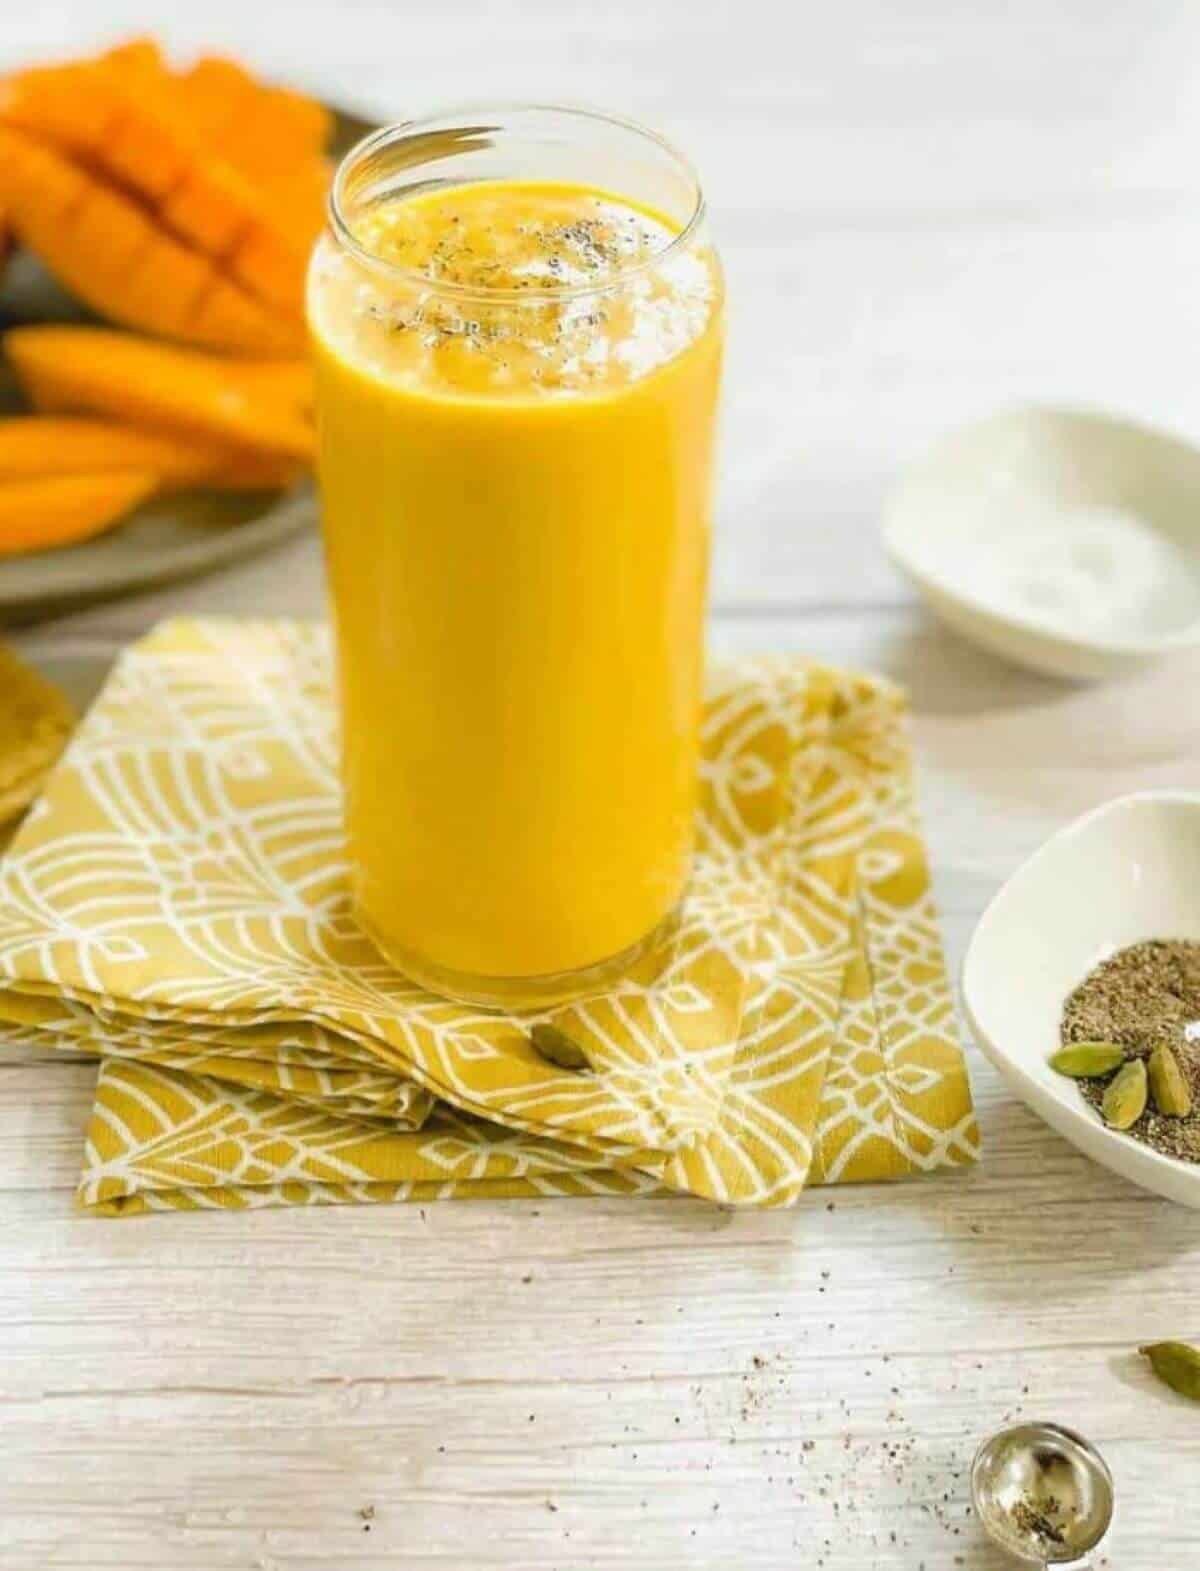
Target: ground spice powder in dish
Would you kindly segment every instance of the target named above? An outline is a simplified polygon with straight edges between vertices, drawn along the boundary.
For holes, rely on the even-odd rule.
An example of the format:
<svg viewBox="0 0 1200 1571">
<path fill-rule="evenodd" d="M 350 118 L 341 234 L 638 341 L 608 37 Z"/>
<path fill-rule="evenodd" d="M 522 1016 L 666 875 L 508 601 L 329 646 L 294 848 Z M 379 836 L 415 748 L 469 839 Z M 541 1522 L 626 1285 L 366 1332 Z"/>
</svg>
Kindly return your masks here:
<svg viewBox="0 0 1200 1571">
<path fill-rule="evenodd" d="M 1126 1049 L 1128 1058 L 1147 1058 L 1160 1044 L 1170 1047 L 1192 1090 L 1192 1112 L 1185 1117 L 1164 1116 L 1151 1104 L 1126 1133 L 1159 1152 L 1186 1161 L 1200 1163 L 1200 941 L 1170 939 L 1145 941 L 1120 950 L 1094 968 L 1065 1001 L 1060 1032 L 1063 1045 L 1088 1041 L 1114 1042 Z M 1108 1078 L 1079 1081 L 1080 1092 L 1094 1108 L 1100 1109 Z"/>
</svg>

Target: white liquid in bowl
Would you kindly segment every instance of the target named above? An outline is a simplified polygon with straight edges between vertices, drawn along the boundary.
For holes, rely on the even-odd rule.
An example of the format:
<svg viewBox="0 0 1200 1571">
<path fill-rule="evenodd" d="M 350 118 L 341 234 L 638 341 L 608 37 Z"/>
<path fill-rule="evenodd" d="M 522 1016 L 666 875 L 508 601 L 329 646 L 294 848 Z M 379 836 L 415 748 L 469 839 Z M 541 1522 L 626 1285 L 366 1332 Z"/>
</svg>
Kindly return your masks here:
<svg viewBox="0 0 1200 1571">
<path fill-rule="evenodd" d="M 942 536 L 938 561 L 928 564 L 938 578 L 953 582 L 958 591 L 998 614 L 1017 616 L 1056 632 L 1118 640 L 1138 640 L 1183 631 L 1200 619 L 1200 581 L 1193 556 L 1168 535 L 1135 513 L 1107 506 L 1050 504 L 1039 499 L 1013 498 L 1008 507 L 972 521 L 957 538 Z"/>
</svg>

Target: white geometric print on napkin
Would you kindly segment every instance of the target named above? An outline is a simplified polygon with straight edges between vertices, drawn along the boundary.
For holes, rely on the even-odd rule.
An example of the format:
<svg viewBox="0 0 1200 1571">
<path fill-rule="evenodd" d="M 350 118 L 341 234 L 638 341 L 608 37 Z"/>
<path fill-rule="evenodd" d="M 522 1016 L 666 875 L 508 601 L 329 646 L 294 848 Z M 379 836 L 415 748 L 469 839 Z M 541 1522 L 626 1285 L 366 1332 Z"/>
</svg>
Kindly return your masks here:
<svg viewBox="0 0 1200 1571">
<path fill-rule="evenodd" d="M 551 1013 L 586 1049 L 594 1071 L 583 1076 L 543 1063 L 526 1039 L 532 1016 L 501 1016 L 422 993 L 384 965 L 351 919 L 343 865 L 328 638 L 317 626 L 213 621 L 168 623 L 125 654 L 0 867 L 0 1014 L 45 1039 L 107 1056 L 97 1109 L 119 1085 L 129 1119 L 133 1084 L 155 1105 L 174 1082 L 222 1087 L 243 1118 L 276 1117 L 272 1104 L 366 1127 L 368 1159 L 383 1169 L 309 1178 L 323 1200 L 336 1185 L 434 1185 L 439 1194 L 531 1183 L 487 1133 L 572 1148 L 586 1173 L 620 1170 L 631 1187 L 658 1183 L 734 1204 L 786 1205 L 807 1182 L 883 1177 L 971 1160 L 978 1145 L 914 814 L 902 697 L 888 684 L 793 661 L 745 661 L 712 673 L 704 718 L 704 786 L 695 874 L 677 924 L 658 947 L 608 991 Z M 316 1125 L 299 1121 L 291 1133 L 285 1179 L 257 1158 L 218 1183 L 223 1164 L 201 1164 L 212 1192 L 255 1190 L 298 1201 L 295 1142 Z M 456 1140 L 479 1146 L 465 1170 L 431 1173 L 419 1136 L 446 1103 L 458 1111 Z M 127 1148 L 163 1141 L 161 1112 L 124 1128 Z"/>
</svg>

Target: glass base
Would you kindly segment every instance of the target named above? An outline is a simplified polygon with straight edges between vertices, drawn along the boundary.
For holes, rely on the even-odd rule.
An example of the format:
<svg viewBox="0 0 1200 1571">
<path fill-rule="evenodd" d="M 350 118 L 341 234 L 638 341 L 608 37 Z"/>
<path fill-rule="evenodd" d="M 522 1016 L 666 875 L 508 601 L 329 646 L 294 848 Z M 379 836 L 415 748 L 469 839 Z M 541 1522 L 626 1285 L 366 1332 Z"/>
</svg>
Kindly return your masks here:
<svg viewBox="0 0 1200 1571">
<path fill-rule="evenodd" d="M 460 972 L 436 965 L 425 957 L 399 947 L 383 938 L 361 912 L 356 913 L 359 922 L 386 960 L 412 982 L 443 997 L 496 1010 L 533 1011 L 568 1002 L 607 988 L 652 948 L 676 914 L 672 911 L 644 937 L 623 951 L 587 967 L 549 975 L 517 977 L 500 977 Z"/>
</svg>

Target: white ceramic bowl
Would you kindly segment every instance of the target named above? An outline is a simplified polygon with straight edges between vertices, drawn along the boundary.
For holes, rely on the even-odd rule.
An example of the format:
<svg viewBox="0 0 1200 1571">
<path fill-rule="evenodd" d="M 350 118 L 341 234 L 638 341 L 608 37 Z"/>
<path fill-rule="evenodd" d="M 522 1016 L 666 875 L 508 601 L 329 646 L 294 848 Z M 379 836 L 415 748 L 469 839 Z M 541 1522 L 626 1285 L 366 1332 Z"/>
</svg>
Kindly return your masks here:
<svg viewBox="0 0 1200 1571">
<path fill-rule="evenodd" d="M 1064 999 L 1097 962 L 1119 948 L 1149 938 L 1200 938 L 1200 793 L 1158 792 L 1123 797 L 1089 814 L 1052 838 L 1013 875 L 985 911 L 970 942 L 962 973 L 962 997 L 976 1041 L 1015 1092 L 1049 1124 L 1093 1159 L 1145 1188 L 1188 1206 L 1200 1208 L 1200 1166 L 1172 1159 L 1119 1132 L 1108 1129 L 1080 1095 L 1076 1083 L 1051 1071 L 1047 1060 L 1059 1043 L 1058 1027 Z"/>
<path fill-rule="evenodd" d="M 884 510 L 884 541 L 893 561 L 911 578 L 933 610 L 958 631 L 993 652 L 1040 671 L 1076 679 L 1099 679 L 1135 671 L 1177 649 L 1200 647 L 1200 448 L 1138 424 L 1096 413 L 1026 406 L 994 416 L 948 436 L 908 471 Z"/>
</svg>

